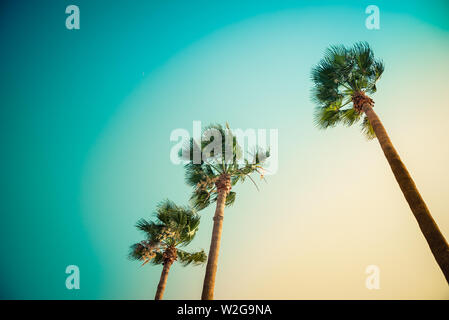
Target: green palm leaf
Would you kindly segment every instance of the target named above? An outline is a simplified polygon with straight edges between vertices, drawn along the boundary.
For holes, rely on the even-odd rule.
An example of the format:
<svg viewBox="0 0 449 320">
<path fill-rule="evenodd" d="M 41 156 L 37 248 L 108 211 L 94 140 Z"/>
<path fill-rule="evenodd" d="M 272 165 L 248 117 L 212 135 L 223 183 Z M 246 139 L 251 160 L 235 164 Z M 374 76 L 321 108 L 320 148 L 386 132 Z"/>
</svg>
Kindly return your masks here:
<svg viewBox="0 0 449 320">
<path fill-rule="evenodd" d="M 178 261 L 184 266 L 188 266 L 189 264 L 198 265 L 204 264 L 207 260 L 207 256 L 204 251 L 205 250 L 202 250 L 198 252 L 191 253 L 178 249 L 177 251 Z"/>
</svg>

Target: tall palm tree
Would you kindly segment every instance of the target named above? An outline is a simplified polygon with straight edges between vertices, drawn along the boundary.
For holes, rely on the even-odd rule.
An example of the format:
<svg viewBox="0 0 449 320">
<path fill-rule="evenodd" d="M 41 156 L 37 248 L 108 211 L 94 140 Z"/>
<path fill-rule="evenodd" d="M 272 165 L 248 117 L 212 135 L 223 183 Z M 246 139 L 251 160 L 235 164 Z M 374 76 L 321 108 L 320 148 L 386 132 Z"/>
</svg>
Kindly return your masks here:
<svg viewBox="0 0 449 320">
<path fill-rule="evenodd" d="M 254 153 L 250 155 L 252 159 L 244 155 L 237 142 L 237 138 L 226 123 L 225 128 L 218 124 L 207 126 L 203 133 L 203 138 L 210 135 L 211 137 L 200 142 L 191 139 L 189 144 L 179 152 L 182 159 L 189 161 L 185 166 L 186 183 L 193 187 L 193 193 L 190 199 L 195 209 L 202 210 L 212 203 L 216 202 L 212 235 L 202 294 L 202 300 L 212 300 L 214 296 L 215 281 L 222 230 L 223 226 L 224 208 L 233 204 L 237 194 L 230 189 L 239 182 L 244 182 L 247 177 L 257 186 L 250 175 L 257 172 L 263 178 L 264 170 L 262 166 L 264 161 L 269 157 L 269 151 L 263 151 L 257 147 Z M 194 156 L 195 151 L 199 154 L 199 159 Z"/>
<path fill-rule="evenodd" d="M 179 261 L 184 267 L 190 264 L 197 265 L 204 264 L 207 258 L 203 250 L 198 252 L 190 253 L 182 250 L 178 248 L 189 244 L 194 238 L 199 227 L 200 219 L 199 215 L 193 210 L 187 207 L 178 206 L 171 201 L 165 200 L 157 206 L 155 221 L 140 219 L 135 226 L 146 234 L 146 239 L 138 243 L 132 245 L 129 255 L 130 259 L 144 262 L 142 266 L 151 261 L 152 265 L 158 265 L 162 264 L 163 268 L 155 296 L 155 300 L 161 300 L 163 296 L 170 268 L 175 261 Z"/>
<path fill-rule="evenodd" d="M 361 120 L 361 129 L 370 139 L 377 138 L 394 175 L 410 207 L 427 242 L 448 283 L 449 281 L 449 246 L 430 213 L 405 165 L 401 160 L 390 139 L 382 123 L 374 110 L 374 100 L 368 96 L 376 92 L 376 84 L 384 70 L 383 62 L 374 58 L 373 51 L 367 43 L 363 42 L 348 48 L 344 46 L 333 46 L 327 49 L 325 56 L 312 70 L 312 80 L 314 84 L 313 93 L 313 98 L 317 105 L 315 117 L 316 125 L 324 129 L 340 124 L 350 126 Z"/>
</svg>

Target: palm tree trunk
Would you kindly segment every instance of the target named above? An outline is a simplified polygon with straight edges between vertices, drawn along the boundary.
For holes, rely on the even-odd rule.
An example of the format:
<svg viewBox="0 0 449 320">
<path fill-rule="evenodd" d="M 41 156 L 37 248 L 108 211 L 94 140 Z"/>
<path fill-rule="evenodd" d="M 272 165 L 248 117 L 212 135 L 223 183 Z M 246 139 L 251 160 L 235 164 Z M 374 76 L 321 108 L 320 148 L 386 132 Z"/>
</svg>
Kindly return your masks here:
<svg viewBox="0 0 449 320">
<path fill-rule="evenodd" d="M 162 300 L 165 289 L 169 271 L 172 264 L 172 262 L 168 261 L 164 263 L 164 264 L 160 279 L 157 289 L 155 297 L 155 300 Z"/>
<path fill-rule="evenodd" d="M 214 294 L 215 278 L 217 269 L 218 261 L 219 250 L 220 246 L 223 222 L 223 217 L 227 194 L 227 190 L 223 189 L 218 193 L 215 214 L 213 219 L 214 221 L 212 236 L 208 259 L 203 287 L 202 296 L 202 300 L 213 300 Z"/>
<path fill-rule="evenodd" d="M 431 215 L 414 182 L 407 169 L 401 160 L 380 120 L 369 103 L 363 104 L 363 110 L 373 128 L 382 149 L 388 161 L 396 179 L 413 213 L 424 236 L 432 252 L 448 283 L 449 283 L 449 248 L 448 244 Z"/>
</svg>

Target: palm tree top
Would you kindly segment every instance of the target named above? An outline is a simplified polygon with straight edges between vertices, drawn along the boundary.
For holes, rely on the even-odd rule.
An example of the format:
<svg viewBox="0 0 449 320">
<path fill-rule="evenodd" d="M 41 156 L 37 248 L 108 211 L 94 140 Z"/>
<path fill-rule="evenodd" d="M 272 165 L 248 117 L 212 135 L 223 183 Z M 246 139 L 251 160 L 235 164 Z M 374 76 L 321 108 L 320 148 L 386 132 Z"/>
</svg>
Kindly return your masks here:
<svg viewBox="0 0 449 320">
<path fill-rule="evenodd" d="M 350 126 L 362 119 L 362 105 L 366 102 L 374 103 L 369 96 L 377 91 L 376 83 L 380 78 L 384 70 L 384 64 L 380 59 L 375 59 L 374 54 L 368 43 L 364 42 L 359 42 L 350 47 L 346 47 L 342 45 L 334 46 L 329 47 L 326 51 L 323 59 L 312 69 L 311 78 L 314 85 L 312 92 L 312 98 L 316 105 L 315 122 L 318 127 L 324 129 L 334 126 L 339 123 Z M 366 116 L 364 116 L 361 124 L 362 130 L 368 138 L 374 138 L 375 134 Z"/>
<path fill-rule="evenodd" d="M 234 204 L 236 193 L 230 191 L 230 188 L 239 182 L 244 182 L 247 177 L 252 181 L 257 189 L 257 185 L 251 175 L 254 173 L 259 174 L 262 179 L 264 178 L 264 170 L 263 166 L 265 161 L 270 155 L 269 151 L 256 146 L 254 152 L 245 155 L 237 141 L 237 137 L 235 136 L 227 123 L 225 127 L 219 124 L 214 124 L 204 127 L 202 136 L 203 138 L 200 142 L 190 138 L 189 143 L 179 150 L 179 155 L 181 159 L 187 161 L 185 165 L 185 177 L 186 183 L 195 189 L 191 197 L 191 202 L 194 208 L 198 210 L 202 210 L 217 199 L 218 188 L 223 180 L 229 180 L 229 192 L 226 199 L 226 206 Z M 215 141 L 219 137 L 222 141 Z"/>
<path fill-rule="evenodd" d="M 206 262 L 206 255 L 203 250 L 195 253 L 189 253 L 177 248 L 188 245 L 194 238 L 199 228 L 200 220 L 200 216 L 192 209 L 186 206 L 180 206 L 169 200 L 164 200 L 158 204 L 155 213 L 155 219 L 150 220 L 140 219 L 136 224 L 137 229 L 143 232 L 146 237 L 146 239 L 131 246 L 129 258 L 133 260 L 139 260 L 144 261 L 144 264 L 150 261 L 154 264 L 163 264 L 166 259 L 179 260 L 183 265 L 194 264 L 200 264 Z"/>
</svg>

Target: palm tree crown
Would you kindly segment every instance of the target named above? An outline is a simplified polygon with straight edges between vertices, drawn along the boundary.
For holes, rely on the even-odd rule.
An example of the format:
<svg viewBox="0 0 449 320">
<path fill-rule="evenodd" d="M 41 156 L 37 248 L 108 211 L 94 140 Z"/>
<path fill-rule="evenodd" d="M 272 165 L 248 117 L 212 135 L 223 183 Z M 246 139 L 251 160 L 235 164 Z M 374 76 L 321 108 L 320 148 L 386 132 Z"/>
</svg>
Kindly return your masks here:
<svg viewBox="0 0 449 320">
<path fill-rule="evenodd" d="M 129 255 L 130 259 L 135 260 L 143 261 L 143 265 L 151 261 L 153 265 L 164 264 L 168 262 L 172 263 L 177 260 L 185 266 L 191 264 L 198 265 L 204 263 L 207 257 L 203 250 L 194 253 L 190 253 L 177 248 L 188 245 L 193 239 L 199 227 L 200 219 L 199 215 L 193 210 L 187 207 L 179 206 L 169 200 L 165 200 L 157 206 L 155 221 L 142 219 L 137 222 L 136 227 L 146 235 L 146 239 L 138 243 L 132 245 Z"/>
<path fill-rule="evenodd" d="M 208 125 L 204 130 L 203 136 L 209 132 L 214 131 L 220 136 L 221 140 L 218 148 L 210 148 L 214 142 L 215 136 L 210 137 L 209 141 L 204 141 L 198 142 L 191 138 L 189 144 L 179 151 L 179 155 L 183 160 L 187 160 L 185 175 L 186 183 L 194 188 L 191 200 L 193 207 L 198 210 L 202 210 L 212 203 L 217 201 L 217 195 L 221 188 L 226 189 L 227 196 L 225 204 L 230 207 L 235 201 L 236 193 L 231 191 L 232 186 L 236 185 L 239 181 L 244 182 L 247 177 L 257 186 L 250 174 L 257 173 L 263 178 L 264 174 L 263 163 L 269 156 L 269 151 L 263 151 L 257 147 L 254 153 L 250 155 L 252 159 L 245 157 L 237 141 L 237 137 L 233 134 L 227 123 L 225 127 L 218 124 Z M 194 153 L 195 151 L 199 153 L 201 157 L 198 161 L 195 161 Z"/>
<path fill-rule="evenodd" d="M 366 95 L 375 93 L 377 89 L 376 84 L 384 70 L 384 65 L 382 61 L 374 58 L 373 52 L 369 45 L 364 42 L 360 42 L 349 48 L 341 45 L 328 48 L 323 59 L 312 70 L 312 80 L 314 84 L 313 93 L 313 99 L 317 105 L 315 116 L 315 122 L 317 126 L 324 129 L 334 126 L 339 123 L 349 126 L 353 125 L 361 119 L 363 114 L 362 109 L 363 104 L 367 102 L 374 103 L 371 98 Z M 366 116 L 363 116 L 361 127 L 366 136 L 371 139 L 375 137 L 374 131 Z"/>
</svg>

